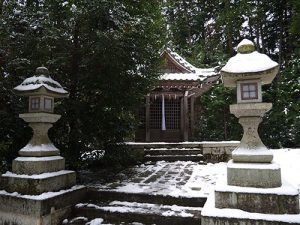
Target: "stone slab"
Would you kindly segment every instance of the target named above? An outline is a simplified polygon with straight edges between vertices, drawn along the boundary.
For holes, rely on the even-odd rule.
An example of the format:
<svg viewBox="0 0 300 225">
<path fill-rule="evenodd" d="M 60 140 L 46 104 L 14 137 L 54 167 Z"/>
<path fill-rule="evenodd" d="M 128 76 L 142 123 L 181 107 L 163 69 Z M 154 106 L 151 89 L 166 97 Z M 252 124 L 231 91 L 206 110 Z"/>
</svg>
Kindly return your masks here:
<svg viewBox="0 0 300 225">
<path fill-rule="evenodd" d="M 245 163 L 249 162 L 252 163 L 268 163 L 272 162 L 273 158 L 273 155 L 271 151 L 264 146 L 259 146 L 258 148 L 255 146 L 250 146 L 250 149 L 248 145 L 248 144 L 242 143 L 241 145 L 232 152 L 232 160 L 233 158 L 234 162 Z"/>
<path fill-rule="evenodd" d="M 55 156 L 59 156 L 60 154 L 59 150 L 51 143 L 43 144 L 33 145 L 30 143 L 28 144 L 18 152 L 20 156 L 29 157 L 40 157 Z"/>
<path fill-rule="evenodd" d="M 63 189 L 72 187 L 76 182 L 76 173 L 73 171 L 63 170 L 58 172 L 39 174 L 41 175 L 20 175 L 9 173 L 3 174 L 0 178 L 1 183 L 0 184 L 1 189 L 5 190 L 8 192 L 17 192 L 22 194 L 35 195 L 40 194 L 45 192 L 56 191 Z"/>
<path fill-rule="evenodd" d="M 294 195 L 271 194 L 265 193 L 249 193 L 245 192 L 223 191 L 215 191 L 215 208 L 225 208 L 238 209 L 243 210 L 249 212 L 261 213 L 272 214 L 300 214 L 299 207 L 299 199 L 298 194 Z"/>
<path fill-rule="evenodd" d="M 215 195 L 212 193 L 208 198 L 203 208 L 201 213 L 202 217 L 201 222 L 202 225 L 293 225 L 300 224 L 300 214 L 274 214 L 258 213 L 248 212 L 238 209 L 223 208 L 221 209 L 215 207 Z M 256 203 L 252 201 L 252 207 L 256 207 Z"/>
<path fill-rule="evenodd" d="M 20 119 L 21 118 L 25 121 L 29 123 L 54 123 L 58 121 L 60 119 L 61 115 L 50 113 L 41 112 L 37 113 L 29 113 L 19 114 Z"/>
<path fill-rule="evenodd" d="M 75 186 L 69 189 L 49 194 L 50 195 L 45 194 L 33 196 L 12 194 L 0 191 L 0 224 L 27 225 L 39 224 L 40 225 L 56 225 L 61 223 L 62 219 L 67 218 L 70 214 L 72 206 L 84 200 L 86 196 L 86 188 L 83 186 Z"/>
<path fill-rule="evenodd" d="M 19 157 L 12 161 L 12 172 L 16 174 L 24 174 L 29 175 L 45 173 L 53 172 L 63 170 L 65 167 L 65 160 L 63 157 L 59 156 L 54 156 L 50 157 Z"/>
<path fill-rule="evenodd" d="M 204 225 L 299 225 L 299 222 L 292 222 L 276 221 L 272 221 L 261 219 L 257 219 L 241 218 L 237 218 L 217 217 L 210 217 L 202 216 L 201 220 L 201 224 Z"/>
<path fill-rule="evenodd" d="M 255 187 L 270 188 L 279 187 L 282 185 L 281 178 L 281 171 L 279 165 L 272 163 L 234 163 L 231 159 L 227 165 L 227 181 L 228 185 L 238 186 L 245 187 Z"/>
</svg>

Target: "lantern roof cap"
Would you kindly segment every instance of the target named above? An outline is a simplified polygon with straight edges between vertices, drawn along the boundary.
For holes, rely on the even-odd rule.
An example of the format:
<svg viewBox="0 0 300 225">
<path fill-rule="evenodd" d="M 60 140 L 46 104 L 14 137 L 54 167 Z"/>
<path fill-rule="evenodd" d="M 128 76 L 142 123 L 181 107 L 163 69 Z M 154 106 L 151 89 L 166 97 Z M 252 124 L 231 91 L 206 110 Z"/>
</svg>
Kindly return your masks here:
<svg viewBox="0 0 300 225">
<path fill-rule="evenodd" d="M 59 98 L 67 97 L 68 93 L 58 82 L 54 80 L 49 76 L 49 72 L 47 68 L 45 67 L 38 67 L 36 70 L 36 75 L 33 76 L 26 79 L 19 85 L 14 88 L 14 91 L 18 94 L 22 96 L 28 96 L 36 94 L 47 94 L 54 97 Z"/>
<path fill-rule="evenodd" d="M 261 79 L 263 84 L 267 84 L 271 82 L 277 73 L 279 68 L 278 63 L 269 58 L 267 55 L 255 51 L 254 43 L 244 38 L 237 47 L 237 54 L 228 60 L 225 66 L 221 69 L 221 73 L 225 86 L 236 86 L 231 83 L 238 80 L 257 79 Z M 228 84 L 225 82 L 229 82 Z"/>
</svg>

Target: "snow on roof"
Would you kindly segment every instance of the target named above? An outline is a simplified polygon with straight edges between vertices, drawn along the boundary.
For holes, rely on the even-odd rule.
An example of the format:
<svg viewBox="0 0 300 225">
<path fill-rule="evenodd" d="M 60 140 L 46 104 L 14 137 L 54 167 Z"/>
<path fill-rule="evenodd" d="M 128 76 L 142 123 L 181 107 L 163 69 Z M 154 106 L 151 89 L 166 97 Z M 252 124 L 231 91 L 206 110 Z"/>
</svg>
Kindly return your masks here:
<svg viewBox="0 0 300 225">
<path fill-rule="evenodd" d="M 46 77 L 45 75 L 41 75 L 39 76 L 33 76 L 28 78 L 24 80 L 21 84 L 14 88 L 14 90 L 21 92 L 25 92 L 32 91 L 36 90 L 42 87 L 44 87 L 48 90 L 57 93 L 61 94 L 65 94 L 69 93 L 65 90 L 63 88 L 58 82 L 54 80 L 50 77 Z"/>
<path fill-rule="evenodd" d="M 197 68 L 188 62 L 182 57 L 178 54 L 176 52 L 172 51 L 168 48 L 166 51 L 174 60 L 186 69 L 190 71 L 191 72 L 195 73 L 197 69 Z"/>
<path fill-rule="evenodd" d="M 168 47 L 165 52 L 176 62 L 186 70 L 189 72 L 183 73 L 165 73 L 161 76 L 161 80 L 191 80 L 195 81 L 199 80 L 202 81 L 211 76 L 217 75 L 216 71 L 215 73 L 215 68 L 209 68 L 205 69 L 201 68 L 198 68 L 194 66 L 185 60 L 185 59 L 175 52 L 170 50 Z"/>
<path fill-rule="evenodd" d="M 272 69 L 278 66 L 278 63 L 270 59 L 267 55 L 259 53 L 260 52 L 255 51 L 254 45 L 253 42 L 247 39 L 244 39 L 238 44 L 237 49 L 238 53 L 233 57 L 229 59 L 229 60 L 225 66 L 221 69 L 221 71 L 229 73 L 253 73 L 262 72 L 267 70 Z M 254 46 L 250 48 L 250 49 L 246 47 L 249 46 Z"/>
<path fill-rule="evenodd" d="M 247 39 L 243 39 L 238 45 L 237 48 L 239 48 L 241 46 L 246 45 L 250 45 L 254 46 L 254 43 L 251 41 Z"/>
<path fill-rule="evenodd" d="M 253 52 L 248 54 L 244 54 L 238 53 L 233 57 L 228 60 L 227 64 L 220 70 L 222 71 L 230 73 L 243 73 L 260 72 L 268 70 L 274 68 L 279 65 L 275 61 L 271 60 L 267 55 L 259 53 L 256 51 Z"/>
<path fill-rule="evenodd" d="M 199 80 L 202 81 L 206 79 L 208 77 L 213 76 L 217 74 L 212 67 L 212 69 L 199 69 L 197 68 L 196 72 L 192 73 L 165 73 L 162 75 L 160 79 L 163 80 L 191 80 L 195 81 Z"/>
</svg>

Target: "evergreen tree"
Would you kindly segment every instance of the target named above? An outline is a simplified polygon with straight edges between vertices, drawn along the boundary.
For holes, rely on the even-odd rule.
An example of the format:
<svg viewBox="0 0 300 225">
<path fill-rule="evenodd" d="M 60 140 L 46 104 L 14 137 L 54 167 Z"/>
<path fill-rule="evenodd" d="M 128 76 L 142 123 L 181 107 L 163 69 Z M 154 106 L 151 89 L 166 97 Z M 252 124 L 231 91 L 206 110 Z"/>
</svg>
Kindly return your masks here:
<svg viewBox="0 0 300 225">
<path fill-rule="evenodd" d="M 77 165 L 80 154 L 85 151 L 102 148 L 115 143 L 124 141 L 134 131 L 134 113 L 148 89 L 159 74 L 160 61 L 158 52 L 163 43 L 162 20 L 160 12 L 160 1 L 143 2 L 139 1 L 121 1 L 99 0 L 84 1 L 76 0 L 65 2 L 50 0 L 38 1 L 5 1 L 2 6 L 1 25 L 1 50 L 4 62 L 1 67 L 1 81 L 7 84 L 4 91 L 6 98 L 13 98 L 13 114 L 4 109 L 6 119 L 14 120 L 17 114 L 25 109 L 19 103 L 24 101 L 12 95 L 11 91 L 13 87 L 22 82 L 26 77 L 31 76 L 37 66 L 45 65 L 49 70 L 53 78 L 61 83 L 70 93 L 70 98 L 56 104 L 56 111 L 63 116 L 60 121 L 49 132 L 56 145 L 62 150 L 73 167 Z M 13 130 L 23 136 L 25 124 L 20 120 L 21 126 Z M 9 122 L 0 141 L 4 139 L 9 130 L 14 128 L 14 124 Z M 24 145 L 28 140 L 24 135 L 24 140 L 20 144 Z M 6 109 L 8 105 L 7 100 L 3 100 Z M 14 152 L 20 148 L 13 148 Z"/>
</svg>

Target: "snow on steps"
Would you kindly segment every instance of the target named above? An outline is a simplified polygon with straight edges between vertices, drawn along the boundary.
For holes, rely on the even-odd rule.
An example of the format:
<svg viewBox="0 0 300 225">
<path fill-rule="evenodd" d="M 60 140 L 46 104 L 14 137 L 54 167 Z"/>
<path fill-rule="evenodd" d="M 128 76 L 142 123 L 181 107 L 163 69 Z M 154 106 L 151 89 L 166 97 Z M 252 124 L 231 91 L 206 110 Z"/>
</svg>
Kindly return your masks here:
<svg viewBox="0 0 300 225">
<path fill-rule="evenodd" d="M 162 160 L 171 162 L 178 161 L 192 161 L 202 163 L 204 164 L 205 159 L 204 158 L 202 154 L 202 151 L 197 145 L 193 144 L 189 144 L 169 143 L 156 143 L 158 144 L 153 143 L 152 145 L 145 145 L 144 148 L 144 153 L 145 155 L 144 160 L 147 161 L 162 161 Z"/>
<path fill-rule="evenodd" d="M 165 205 L 145 203 L 132 202 L 122 201 L 113 201 L 106 204 L 89 204 L 91 203 L 77 204 L 75 207 L 75 212 L 80 215 L 89 219 L 90 220 L 96 218 L 102 218 L 110 223 L 119 224 L 122 222 L 126 222 L 128 223 L 138 221 L 144 224 L 148 224 L 165 225 L 169 224 L 176 225 L 182 224 L 197 225 L 201 223 L 201 207 L 188 207 L 173 205 Z"/>
<path fill-rule="evenodd" d="M 159 194 L 154 195 L 143 193 L 130 193 L 113 191 L 105 190 L 98 190 L 95 188 L 89 188 L 88 191 L 88 195 L 87 199 L 91 200 L 90 202 L 97 204 L 98 202 L 120 200 L 118 201 L 122 201 L 141 202 L 139 203 L 145 202 L 153 204 L 175 205 L 195 207 L 203 207 L 207 199 L 206 197 L 189 197 L 179 196 L 161 195 L 157 195 Z"/>
</svg>

